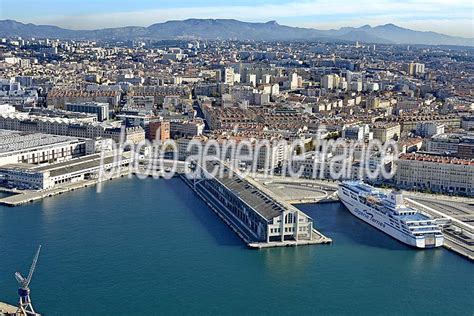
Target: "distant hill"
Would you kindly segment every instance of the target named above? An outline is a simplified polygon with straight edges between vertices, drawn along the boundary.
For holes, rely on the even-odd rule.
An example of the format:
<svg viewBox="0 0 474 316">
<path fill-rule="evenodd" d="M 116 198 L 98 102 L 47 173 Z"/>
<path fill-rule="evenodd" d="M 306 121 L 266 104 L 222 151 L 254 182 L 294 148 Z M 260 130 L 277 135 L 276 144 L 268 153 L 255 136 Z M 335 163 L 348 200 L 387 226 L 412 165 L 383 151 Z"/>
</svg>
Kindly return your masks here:
<svg viewBox="0 0 474 316">
<path fill-rule="evenodd" d="M 24 24 L 13 20 L 0 20 L 0 36 L 42 37 L 66 39 L 85 39 L 98 40 L 115 39 L 119 40 L 140 39 L 208 39 L 212 40 L 221 39 L 252 40 L 310 40 L 333 41 L 357 41 L 369 43 L 383 43 L 439 45 L 451 45 L 474 46 L 474 39 L 450 36 L 433 32 L 426 32 L 416 31 L 389 24 L 373 27 L 366 25 L 358 28 L 346 27 L 336 30 L 320 30 L 308 28 L 300 28 L 281 25 L 274 21 L 263 23 L 252 23 L 229 19 L 188 19 L 180 21 L 169 21 L 162 23 L 158 23 L 145 27 L 132 26 L 92 30 L 71 30 L 49 25 Z"/>
</svg>

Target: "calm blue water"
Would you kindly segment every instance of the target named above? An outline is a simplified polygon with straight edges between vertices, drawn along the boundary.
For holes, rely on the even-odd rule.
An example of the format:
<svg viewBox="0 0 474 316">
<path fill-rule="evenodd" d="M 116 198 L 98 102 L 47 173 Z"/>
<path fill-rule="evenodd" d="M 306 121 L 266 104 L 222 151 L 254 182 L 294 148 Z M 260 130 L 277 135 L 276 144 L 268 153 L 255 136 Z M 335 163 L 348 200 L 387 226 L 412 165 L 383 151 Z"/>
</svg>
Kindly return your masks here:
<svg viewBox="0 0 474 316">
<path fill-rule="evenodd" d="M 318 228 L 334 240 L 333 245 L 326 245 L 260 250 L 248 250 L 234 234 L 179 180 L 153 180 L 121 179 L 107 183 L 100 195 L 90 188 L 61 195 L 37 203 L 15 208 L 0 207 L 0 300 L 15 303 L 16 299 L 16 282 L 12 273 L 19 270 L 26 275 L 37 245 L 41 243 L 43 247 L 36 273 L 31 284 L 33 301 L 37 310 L 48 315 L 149 314 L 273 314 L 380 315 L 472 315 L 474 311 L 474 264 L 444 249 L 418 251 L 408 248 L 355 218 L 338 204 L 306 205 L 300 208 L 316 219 Z"/>
</svg>

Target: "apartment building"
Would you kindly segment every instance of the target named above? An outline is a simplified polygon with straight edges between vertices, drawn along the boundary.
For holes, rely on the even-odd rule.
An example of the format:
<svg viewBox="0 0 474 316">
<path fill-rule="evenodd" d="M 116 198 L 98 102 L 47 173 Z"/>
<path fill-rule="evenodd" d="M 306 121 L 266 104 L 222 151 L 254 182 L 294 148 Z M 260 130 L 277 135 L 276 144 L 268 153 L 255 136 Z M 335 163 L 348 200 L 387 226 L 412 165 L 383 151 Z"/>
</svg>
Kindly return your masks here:
<svg viewBox="0 0 474 316">
<path fill-rule="evenodd" d="M 376 124 L 372 125 L 370 129 L 373 133 L 373 138 L 378 140 L 384 143 L 389 140 L 398 138 L 400 137 L 401 129 L 400 124 L 392 122 L 388 123 L 384 122 L 377 122 Z"/>
<path fill-rule="evenodd" d="M 97 115 L 97 118 L 100 122 L 109 120 L 109 103 L 91 102 L 85 102 L 83 103 L 66 103 L 66 111 L 85 113 L 93 114 Z"/>
<path fill-rule="evenodd" d="M 414 154 L 402 154 L 396 164 L 397 166 L 395 178 L 395 182 L 398 187 L 406 189 L 428 190 L 434 192 L 459 194 L 469 196 L 474 196 L 474 161 L 470 160 L 449 157 Z"/>
<path fill-rule="evenodd" d="M 25 113 L 0 114 L 0 129 L 23 131 L 35 133 L 42 133 L 69 136 L 80 138 L 95 138 L 99 137 L 110 138 L 118 143 L 122 140 L 137 143 L 145 139 L 145 132 L 140 126 L 132 127 L 124 127 L 114 124 L 102 124 L 95 122 L 85 122 L 78 119 L 60 118 L 53 118 L 35 115 Z"/>
</svg>

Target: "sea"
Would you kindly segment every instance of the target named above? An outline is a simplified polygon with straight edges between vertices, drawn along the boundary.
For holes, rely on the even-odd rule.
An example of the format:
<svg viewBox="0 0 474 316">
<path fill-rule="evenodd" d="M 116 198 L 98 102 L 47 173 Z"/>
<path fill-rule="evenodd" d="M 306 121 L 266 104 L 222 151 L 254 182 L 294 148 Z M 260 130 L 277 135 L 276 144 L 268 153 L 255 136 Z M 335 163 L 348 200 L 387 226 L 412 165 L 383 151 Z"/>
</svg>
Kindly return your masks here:
<svg viewBox="0 0 474 316">
<path fill-rule="evenodd" d="M 38 245 L 43 246 L 30 286 L 33 305 L 37 312 L 48 315 L 345 315 L 474 315 L 474 263 L 443 248 L 423 250 L 409 248 L 353 216 L 339 203 L 296 205 L 314 219 L 316 228 L 332 239 L 333 244 L 251 250 L 178 178 L 166 180 L 123 178 L 105 183 L 100 194 L 94 187 L 77 190 L 18 207 L 0 207 L 0 301 L 16 304 L 17 298 L 17 285 L 14 274 L 17 270 L 26 276 Z"/>
</svg>

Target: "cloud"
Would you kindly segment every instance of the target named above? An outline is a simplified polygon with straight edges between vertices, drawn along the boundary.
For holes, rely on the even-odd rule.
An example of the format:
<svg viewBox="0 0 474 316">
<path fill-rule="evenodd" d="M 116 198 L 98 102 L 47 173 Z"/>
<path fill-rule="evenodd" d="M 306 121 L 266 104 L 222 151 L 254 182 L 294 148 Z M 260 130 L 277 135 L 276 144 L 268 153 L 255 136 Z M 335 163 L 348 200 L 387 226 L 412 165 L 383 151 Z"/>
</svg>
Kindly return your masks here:
<svg viewBox="0 0 474 316">
<path fill-rule="evenodd" d="M 365 0 L 353 1 L 349 0 L 329 1 L 314 0 L 316 1 L 306 1 L 290 2 L 278 5 L 274 4 L 215 6 L 201 7 L 197 6 L 191 7 L 168 8 L 128 12 L 106 13 L 71 16 L 48 16 L 38 17 L 29 22 L 58 25 L 64 27 L 76 29 L 89 29 L 130 25 L 148 26 L 153 23 L 191 18 L 233 18 L 246 21 L 262 22 L 270 20 L 282 20 L 293 26 L 307 26 L 320 27 L 325 25 L 335 28 L 346 26 L 356 26 L 364 24 L 378 24 L 393 23 L 406 27 L 422 30 L 430 30 L 462 36 L 473 37 L 473 26 L 472 22 L 474 6 L 471 1 L 459 0 L 408 0 L 403 1 L 389 0 Z"/>
</svg>

